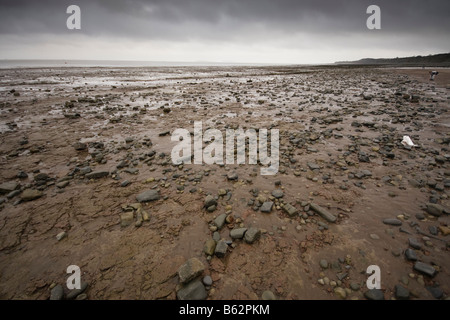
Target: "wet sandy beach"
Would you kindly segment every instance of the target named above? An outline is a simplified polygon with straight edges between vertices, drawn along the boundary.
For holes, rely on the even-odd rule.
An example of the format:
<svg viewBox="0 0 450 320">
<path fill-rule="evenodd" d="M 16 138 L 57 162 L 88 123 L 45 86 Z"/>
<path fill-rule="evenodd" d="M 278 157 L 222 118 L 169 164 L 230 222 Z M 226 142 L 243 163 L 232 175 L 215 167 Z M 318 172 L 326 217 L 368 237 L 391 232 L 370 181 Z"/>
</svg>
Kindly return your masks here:
<svg viewBox="0 0 450 320">
<path fill-rule="evenodd" d="M 450 156 L 449 69 L 442 69 L 434 82 L 429 80 L 428 69 L 386 69 L 355 67 L 279 67 L 56 68 L 0 69 L 0 299 L 49 299 L 55 287 L 62 287 L 66 299 L 70 291 L 66 286 L 68 265 L 80 266 L 82 283 L 88 284 L 78 299 L 177 299 L 177 292 L 183 290 L 177 270 L 189 259 L 198 258 L 205 267 L 199 279 L 209 275 L 213 283 L 202 285 L 208 299 L 260 299 L 267 290 L 278 299 L 367 299 L 366 268 L 377 264 L 381 271 L 381 291 L 385 299 L 446 299 L 450 293 L 450 199 Z M 170 136 L 179 127 L 194 133 L 194 121 L 202 121 L 203 129 L 278 129 L 280 134 L 280 166 L 277 175 L 260 175 L 261 165 L 172 164 L 171 151 L 176 144 Z M 257 231 L 254 239 L 233 239 L 229 232 L 243 228 Z M 139 203 L 136 197 L 149 189 L 158 196 Z M 417 146 L 408 148 L 400 142 L 407 134 Z M 319 213 L 320 208 L 337 218 L 333 223 Z M 226 242 L 225 252 L 216 254 L 218 242 Z M 423 271 L 416 262 L 424 262 L 429 268 Z M 272 203 L 270 212 L 260 211 Z"/>
</svg>

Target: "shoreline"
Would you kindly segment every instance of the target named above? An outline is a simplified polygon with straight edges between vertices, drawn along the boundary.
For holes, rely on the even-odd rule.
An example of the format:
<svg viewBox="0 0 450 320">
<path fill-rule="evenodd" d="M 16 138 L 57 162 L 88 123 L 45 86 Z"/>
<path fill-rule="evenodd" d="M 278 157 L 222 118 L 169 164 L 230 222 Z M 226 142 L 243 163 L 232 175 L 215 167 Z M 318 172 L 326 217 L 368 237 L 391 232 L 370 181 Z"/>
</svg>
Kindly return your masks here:
<svg viewBox="0 0 450 320">
<path fill-rule="evenodd" d="M 0 298 L 5 299 L 48 299 L 55 284 L 65 285 L 67 265 L 79 265 L 88 299 L 176 299 L 179 286 L 178 270 L 189 258 L 198 258 L 213 281 L 207 293 L 207 299 L 259 299 L 268 289 L 279 299 L 365 299 L 366 268 L 377 264 L 381 270 L 381 286 L 386 300 L 396 296 L 395 285 L 407 287 L 410 299 L 435 299 L 427 288 L 437 283 L 445 298 L 450 294 L 448 213 L 435 214 L 427 206 L 431 201 L 450 209 L 448 140 L 450 136 L 448 90 L 450 71 L 444 69 L 432 83 L 426 70 L 388 69 L 353 67 L 231 66 L 227 67 L 133 68 L 61 68 L 49 74 L 45 68 L 8 70 L 0 69 L 1 90 L 0 111 L 0 184 L 2 188 L 0 239 Z M 274 128 L 280 131 L 280 169 L 275 176 L 261 176 L 259 165 L 172 165 L 170 155 L 174 144 L 170 138 L 176 128 L 191 130 L 195 121 L 203 121 L 203 129 Z M 433 266 L 439 271 L 433 278 L 414 270 L 414 262 L 405 258 L 406 249 L 413 249 L 418 260 Z M 214 237 L 228 241 L 223 257 L 205 254 L 205 245 Z M 252 243 L 230 237 L 231 229 L 259 229 L 260 235 Z M 156 190 L 159 198 L 135 205 L 137 196 L 148 190 Z M 337 218 L 335 222 L 326 221 L 315 209 L 317 205 Z M 409 135 L 418 148 L 405 148 L 401 143 L 403 135 Z M 402 226 L 386 224 L 385 219 L 398 219 Z M 261 212 L 262 204 L 272 202 L 270 212 Z M 208 196 L 215 198 L 210 206 L 204 207 Z"/>
</svg>

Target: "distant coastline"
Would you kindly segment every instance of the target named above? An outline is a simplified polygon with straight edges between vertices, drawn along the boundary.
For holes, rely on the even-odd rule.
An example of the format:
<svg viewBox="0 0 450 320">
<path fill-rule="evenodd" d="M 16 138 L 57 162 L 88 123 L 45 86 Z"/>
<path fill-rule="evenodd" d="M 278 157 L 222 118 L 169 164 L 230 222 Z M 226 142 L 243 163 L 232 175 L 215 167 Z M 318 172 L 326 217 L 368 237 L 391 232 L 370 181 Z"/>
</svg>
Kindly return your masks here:
<svg viewBox="0 0 450 320">
<path fill-rule="evenodd" d="M 355 61 L 339 61 L 334 64 L 341 65 L 375 65 L 384 66 L 407 67 L 450 67 L 450 53 L 442 53 L 444 54 L 439 54 L 424 56 L 419 56 L 396 58 L 384 58 L 378 59 L 370 58 L 366 58 Z"/>
</svg>

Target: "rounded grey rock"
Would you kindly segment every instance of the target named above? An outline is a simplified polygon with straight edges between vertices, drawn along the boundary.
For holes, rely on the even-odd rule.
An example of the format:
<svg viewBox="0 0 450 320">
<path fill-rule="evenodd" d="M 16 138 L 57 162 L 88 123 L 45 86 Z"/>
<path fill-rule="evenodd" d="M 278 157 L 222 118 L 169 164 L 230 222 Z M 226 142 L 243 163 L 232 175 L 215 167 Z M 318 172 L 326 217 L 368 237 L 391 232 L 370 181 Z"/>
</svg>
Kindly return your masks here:
<svg viewBox="0 0 450 320">
<path fill-rule="evenodd" d="M 220 241 L 221 237 L 219 232 L 215 231 L 213 234 L 212 239 L 213 237 L 213 240 L 217 242 Z"/>
<path fill-rule="evenodd" d="M 364 293 L 364 296 L 367 298 L 365 299 L 374 300 L 384 300 L 384 292 L 379 289 L 370 289 Z"/>
<path fill-rule="evenodd" d="M 321 268 L 326 269 L 328 268 L 328 261 L 324 259 L 321 259 L 319 263 L 321 267 Z"/>
<path fill-rule="evenodd" d="M 189 283 L 185 286 L 180 289 L 177 293 L 177 298 L 180 300 L 205 300 L 207 296 L 207 293 L 205 288 L 203 284 L 200 280 L 196 280 Z"/>
<path fill-rule="evenodd" d="M 409 290 L 404 287 L 401 285 L 396 285 L 395 288 L 395 297 L 400 300 L 404 300 L 409 299 L 409 294 L 410 296 Z"/>
<path fill-rule="evenodd" d="M 241 239 L 243 238 L 245 233 L 247 230 L 247 228 L 237 228 L 230 231 L 230 237 L 233 239 Z"/>
<path fill-rule="evenodd" d="M 251 244 L 257 240 L 258 240 L 261 234 L 261 232 L 259 229 L 252 227 L 245 232 L 244 238 L 247 243 Z"/>
<path fill-rule="evenodd" d="M 412 261 L 417 261 L 418 259 L 418 258 L 414 250 L 409 248 L 405 250 L 405 256 L 407 260 Z"/>
<path fill-rule="evenodd" d="M 203 284 L 206 286 L 211 286 L 213 282 L 211 277 L 208 275 L 209 276 L 205 276 L 202 280 Z"/>
<path fill-rule="evenodd" d="M 402 225 L 402 221 L 401 221 L 397 219 L 394 218 L 390 219 L 384 219 L 383 222 L 384 224 L 396 226 L 400 226 Z"/>
<path fill-rule="evenodd" d="M 64 296 L 64 291 L 63 287 L 59 284 L 58 284 L 51 290 L 50 299 L 51 300 L 62 300 Z"/>
<path fill-rule="evenodd" d="M 284 195 L 283 191 L 279 189 L 275 189 L 277 190 L 273 190 L 271 194 L 272 194 L 273 197 L 278 198 L 282 198 Z"/>
<path fill-rule="evenodd" d="M 161 199 L 160 198 L 159 192 L 156 190 L 148 190 L 139 194 L 136 198 L 138 202 L 146 202 L 153 201 Z"/>
</svg>

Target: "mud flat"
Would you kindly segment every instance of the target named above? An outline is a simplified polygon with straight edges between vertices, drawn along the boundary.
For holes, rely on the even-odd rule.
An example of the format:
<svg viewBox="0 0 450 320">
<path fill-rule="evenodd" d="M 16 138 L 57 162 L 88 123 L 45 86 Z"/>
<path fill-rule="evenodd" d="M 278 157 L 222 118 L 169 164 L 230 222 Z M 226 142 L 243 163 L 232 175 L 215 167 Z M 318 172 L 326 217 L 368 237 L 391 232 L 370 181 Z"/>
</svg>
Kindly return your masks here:
<svg viewBox="0 0 450 320">
<path fill-rule="evenodd" d="M 442 70 L 434 83 L 428 80 L 427 70 L 326 67 L 166 67 L 162 68 L 33 68 L 0 70 L 0 299 L 291 299 L 447 299 L 450 293 L 449 225 L 450 155 L 449 87 L 446 81 L 449 71 Z M 175 144 L 170 136 L 177 127 L 193 131 L 195 121 L 202 121 L 203 129 L 278 129 L 280 134 L 280 165 L 277 175 L 260 175 L 260 165 L 172 164 L 171 151 Z M 381 290 L 376 292 L 367 290 L 365 272 L 370 265 L 378 265 L 381 271 Z M 82 290 L 72 291 L 66 287 L 66 268 L 76 264 L 81 270 Z M 411 148 L 400 143 L 406 134 L 417 145 Z"/>
</svg>

